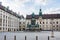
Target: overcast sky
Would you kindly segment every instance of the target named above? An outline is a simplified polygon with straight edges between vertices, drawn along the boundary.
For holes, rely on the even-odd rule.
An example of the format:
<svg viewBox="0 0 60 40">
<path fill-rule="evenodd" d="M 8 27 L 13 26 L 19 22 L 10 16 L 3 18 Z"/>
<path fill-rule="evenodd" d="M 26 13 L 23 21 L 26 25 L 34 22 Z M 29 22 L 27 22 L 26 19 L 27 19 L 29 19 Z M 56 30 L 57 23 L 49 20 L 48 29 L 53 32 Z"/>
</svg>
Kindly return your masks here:
<svg viewBox="0 0 60 40">
<path fill-rule="evenodd" d="M 9 6 L 9 9 L 14 11 L 15 12 L 20 13 L 20 15 L 24 15 L 25 16 L 31 14 L 32 14 L 33 11 L 36 15 L 37 14 L 39 13 L 39 9 L 42 8 L 43 15 L 44 14 L 48 14 L 52 12 L 59 12 L 60 14 L 60 0 L 0 0 L 1 3 L 2 1 L 2 5 L 6 6 L 5 7 Z"/>
</svg>

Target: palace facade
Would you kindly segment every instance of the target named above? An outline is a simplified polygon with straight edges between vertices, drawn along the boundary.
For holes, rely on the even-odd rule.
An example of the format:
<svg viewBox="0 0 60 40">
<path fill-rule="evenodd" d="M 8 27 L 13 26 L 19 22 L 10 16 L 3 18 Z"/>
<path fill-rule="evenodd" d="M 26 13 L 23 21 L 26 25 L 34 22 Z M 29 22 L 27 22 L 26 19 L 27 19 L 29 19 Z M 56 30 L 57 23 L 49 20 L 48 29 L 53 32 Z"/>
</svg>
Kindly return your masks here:
<svg viewBox="0 0 60 40">
<path fill-rule="evenodd" d="M 9 7 L 5 7 L 0 4 L 0 31 L 18 31 L 19 30 L 19 26 L 20 16 L 11 10 L 9 10 Z"/>
<path fill-rule="evenodd" d="M 25 31 L 26 25 L 26 20 L 23 15 L 19 15 L 22 16 L 20 18 L 19 27 L 19 31 Z"/>
<path fill-rule="evenodd" d="M 42 14 L 42 11 L 41 8 L 38 15 L 35 15 L 33 12 L 31 15 L 27 15 L 26 18 L 26 30 L 56 30 L 57 31 L 58 30 L 59 32 L 60 28 L 60 14 Z"/>
<path fill-rule="evenodd" d="M 26 18 L 24 18 L 24 16 L 19 15 L 11 10 L 9 10 L 9 7 L 5 7 L 0 4 L 0 31 L 27 31 L 25 30 L 32 31 L 36 31 L 47 30 L 51 30 L 60 31 L 60 14 L 42 14 L 42 10 L 40 8 L 38 15 L 37 15 L 33 13 L 30 15 L 26 15 Z"/>
</svg>

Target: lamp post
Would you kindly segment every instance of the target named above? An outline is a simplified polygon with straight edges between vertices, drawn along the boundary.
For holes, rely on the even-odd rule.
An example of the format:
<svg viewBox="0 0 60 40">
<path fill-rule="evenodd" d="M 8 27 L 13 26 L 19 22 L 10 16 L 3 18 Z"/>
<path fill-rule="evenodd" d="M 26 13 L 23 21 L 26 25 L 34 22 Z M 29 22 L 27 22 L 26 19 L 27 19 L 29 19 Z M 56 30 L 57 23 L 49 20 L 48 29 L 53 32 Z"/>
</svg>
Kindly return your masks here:
<svg viewBox="0 0 60 40">
<path fill-rule="evenodd" d="M 51 19 L 52 29 L 51 33 L 51 37 L 54 38 L 54 34 L 53 27 L 53 19 Z"/>
</svg>

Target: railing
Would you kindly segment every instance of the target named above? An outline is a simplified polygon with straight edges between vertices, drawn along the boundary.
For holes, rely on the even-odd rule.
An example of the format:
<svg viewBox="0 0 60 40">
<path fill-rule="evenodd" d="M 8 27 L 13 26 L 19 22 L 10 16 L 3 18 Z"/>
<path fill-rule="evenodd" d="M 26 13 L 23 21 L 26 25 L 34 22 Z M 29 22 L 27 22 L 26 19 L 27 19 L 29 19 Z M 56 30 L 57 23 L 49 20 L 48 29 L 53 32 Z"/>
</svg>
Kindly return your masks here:
<svg viewBox="0 0 60 40">
<path fill-rule="evenodd" d="M 60 40 L 60 38 L 51 38 L 51 36 L 49 36 L 48 35 L 47 40 Z M 36 36 L 35 40 L 42 40 L 37 38 L 39 38 L 39 36 L 38 36 Z M 7 36 L 5 34 L 4 39 L 5 40 L 7 40 Z M 18 40 L 16 38 L 16 34 L 14 37 L 14 40 Z M 27 36 L 25 36 L 24 40 L 27 40 Z"/>
<path fill-rule="evenodd" d="M 6 34 L 4 37 L 4 40 L 7 40 Z M 16 36 L 14 36 L 14 40 L 16 40 Z M 25 40 L 27 40 L 27 36 L 25 36 Z M 36 40 L 38 40 L 38 36 L 36 36 Z"/>
</svg>

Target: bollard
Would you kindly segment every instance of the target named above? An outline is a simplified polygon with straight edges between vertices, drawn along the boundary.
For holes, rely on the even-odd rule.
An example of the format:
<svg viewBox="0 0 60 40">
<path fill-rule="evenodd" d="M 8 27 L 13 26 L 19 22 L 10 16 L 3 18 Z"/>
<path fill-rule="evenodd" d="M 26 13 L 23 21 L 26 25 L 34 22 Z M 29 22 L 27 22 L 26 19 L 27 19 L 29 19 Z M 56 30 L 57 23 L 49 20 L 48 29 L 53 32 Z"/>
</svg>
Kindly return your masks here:
<svg viewBox="0 0 60 40">
<path fill-rule="evenodd" d="M 38 36 L 36 36 L 36 40 L 38 40 Z"/>
<path fill-rule="evenodd" d="M 26 37 L 25 35 L 25 40 L 27 40 Z"/>
<path fill-rule="evenodd" d="M 16 40 L 16 36 L 14 36 L 14 40 Z"/>
<path fill-rule="evenodd" d="M 6 40 L 6 34 L 4 37 L 4 40 Z"/>
<path fill-rule="evenodd" d="M 49 36 L 48 35 L 48 40 L 49 40 Z"/>
</svg>

